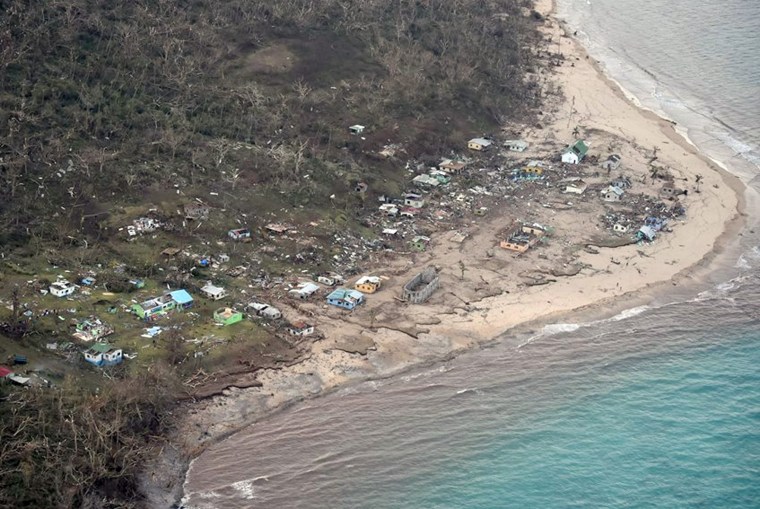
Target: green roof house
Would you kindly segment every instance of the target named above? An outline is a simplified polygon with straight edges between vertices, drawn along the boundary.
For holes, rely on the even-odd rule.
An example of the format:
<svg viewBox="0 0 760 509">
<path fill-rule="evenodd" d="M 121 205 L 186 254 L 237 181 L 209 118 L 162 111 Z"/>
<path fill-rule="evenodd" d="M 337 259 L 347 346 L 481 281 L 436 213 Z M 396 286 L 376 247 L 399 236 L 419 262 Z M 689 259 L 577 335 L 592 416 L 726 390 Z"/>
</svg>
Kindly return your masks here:
<svg viewBox="0 0 760 509">
<path fill-rule="evenodd" d="M 579 164 L 583 159 L 588 151 L 589 146 L 582 140 L 578 140 L 562 152 L 561 159 L 563 163 L 572 164 Z"/>
</svg>

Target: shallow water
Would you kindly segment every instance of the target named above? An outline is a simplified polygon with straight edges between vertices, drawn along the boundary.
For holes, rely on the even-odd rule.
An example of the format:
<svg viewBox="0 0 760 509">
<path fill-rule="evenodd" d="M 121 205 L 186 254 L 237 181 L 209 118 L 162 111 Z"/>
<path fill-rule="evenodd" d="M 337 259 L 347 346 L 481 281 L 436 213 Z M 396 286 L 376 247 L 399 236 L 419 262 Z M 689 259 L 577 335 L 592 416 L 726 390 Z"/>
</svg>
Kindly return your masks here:
<svg viewBox="0 0 760 509">
<path fill-rule="evenodd" d="M 511 338 L 440 364 L 390 379 L 364 383 L 293 407 L 252 426 L 209 449 L 193 463 L 186 486 L 186 506 L 196 508 L 645 508 L 745 508 L 760 505 L 760 240 L 753 224 L 743 234 L 739 253 L 711 277 L 705 287 L 686 289 L 607 319 L 585 324 L 552 324 L 528 338 Z M 760 2 L 753 0 L 700 1 L 612 0 L 560 0 L 560 10 L 613 77 L 648 107 L 676 120 L 699 147 L 751 181 L 760 144 Z"/>
</svg>

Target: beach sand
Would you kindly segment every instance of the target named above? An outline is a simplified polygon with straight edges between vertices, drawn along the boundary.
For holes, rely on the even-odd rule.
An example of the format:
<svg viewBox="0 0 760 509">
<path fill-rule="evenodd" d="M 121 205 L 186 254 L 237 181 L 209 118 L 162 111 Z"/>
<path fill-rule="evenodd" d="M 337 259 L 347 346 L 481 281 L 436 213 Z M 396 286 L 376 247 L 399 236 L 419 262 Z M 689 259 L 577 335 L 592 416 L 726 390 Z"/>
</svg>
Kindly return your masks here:
<svg viewBox="0 0 760 509">
<path fill-rule="evenodd" d="M 204 447 L 282 407 L 353 382 L 394 375 L 417 365 L 443 360 L 464 350 L 491 342 L 508 331 L 528 331 L 555 320 L 610 313 L 647 302 L 653 293 L 694 278 L 737 234 L 742 225 L 744 187 L 739 179 L 719 168 L 679 135 L 672 123 L 635 106 L 618 86 L 602 74 L 596 64 L 572 38 L 560 36 L 564 29 L 553 17 L 551 0 L 537 1 L 537 10 L 550 18 L 543 30 L 565 57 L 561 66 L 543 71 L 543 82 L 560 86 L 565 99 L 547 107 L 542 128 L 526 127 L 520 134 L 535 146 L 555 140 L 572 141 L 576 127 L 596 150 L 608 145 L 622 156 L 627 173 L 636 177 L 634 186 L 649 187 L 648 155 L 657 147 L 657 164 L 668 167 L 678 182 L 691 191 L 682 201 L 688 212 L 682 221 L 671 222 L 672 232 L 660 235 L 654 243 L 613 248 L 599 247 L 570 256 L 572 245 L 600 229 L 592 214 L 576 218 L 571 208 L 592 207 L 587 201 L 601 202 L 598 197 L 565 197 L 571 210 L 560 210 L 561 203 L 519 203 L 520 218 L 550 223 L 555 232 L 547 246 L 519 257 L 496 247 L 498 231 L 516 217 L 494 213 L 467 228 L 467 238 L 461 243 L 451 241 L 452 231 L 435 234 L 429 251 L 389 261 L 380 273 L 387 277 L 382 290 L 370 296 L 368 304 L 350 314 L 315 303 L 312 311 L 325 338 L 311 344 L 311 354 L 302 362 L 286 368 L 260 371 L 256 376 L 262 387 L 226 390 L 224 395 L 187 405 L 177 433 L 180 453 L 166 455 L 153 470 L 165 473 L 154 478 L 149 491 L 157 508 L 175 500 L 180 491 L 176 477 L 184 464 L 179 458 L 199 454 Z M 428 304 L 408 305 L 397 301 L 398 290 L 409 277 L 427 265 L 439 266 L 442 285 Z M 525 285 L 531 277 L 563 269 L 573 276 L 556 275 L 549 284 Z M 694 192 L 696 175 L 701 175 L 700 192 Z"/>
</svg>

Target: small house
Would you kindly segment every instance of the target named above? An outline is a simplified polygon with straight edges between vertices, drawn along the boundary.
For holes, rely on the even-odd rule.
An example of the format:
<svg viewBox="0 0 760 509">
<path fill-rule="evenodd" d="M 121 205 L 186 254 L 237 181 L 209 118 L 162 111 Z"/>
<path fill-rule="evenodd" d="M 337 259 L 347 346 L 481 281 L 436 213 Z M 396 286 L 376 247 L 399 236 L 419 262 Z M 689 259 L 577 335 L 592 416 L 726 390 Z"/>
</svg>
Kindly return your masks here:
<svg viewBox="0 0 760 509">
<path fill-rule="evenodd" d="M 53 295 L 57 297 L 66 297 L 72 294 L 76 291 L 77 286 L 69 282 L 64 280 L 60 280 L 53 283 L 49 286 L 49 292 Z"/>
<path fill-rule="evenodd" d="M 345 282 L 345 278 L 342 275 L 334 273 L 328 273 L 326 274 L 322 274 L 317 277 L 317 282 L 321 283 L 327 286 L 334 286 L 337 284 L 341 284 Z"/>
<path fill-rule="evenodd" d="M 176 290 L 155 298 L 150 299 L 141 303 L 132 305 L 132 309 L 138 317 L 147 321 L 168 313 L 174 310 L 183 310 L 192 307 L 193 303 L 193 297 L 185 290 Z"/>
<path fill-rule="evenodd" d="M 366 194 L 368 190 L 368 186 L 369 185 L 364 182 L 358 182 L 355 187 L 354 189 L 356 193 L 362 194 Z"/>
<path fill-rule="evenodd" d="M 638 231 L 636 235 L 637 240 L 650 242 L 654 240 L 656 236 L 656 230 L 650 226 L 644 225 Z"/>
<path fill-rule="evenodd" d="M 114 329 L 99 319 L 94 317 L 90 317 L 80 321 L 76 326 L 76 331 L 72 336 L 82 341 L 97 341 L 113 333 Z"/>
<path fill-rule="evenodd" d="M 425 203 L 424 199 L 421 195 L 413 193 L 409 193 L 404 196 L 404 205 L 410 207 L 421 209 Z"/>
<path fill-rule="evenodd" d="M 537 224 L 523 224 L 509 234 L 506 240 L 502 240 L 499 245 L 503 249 L 524 253 L 534 245 L 540 241 L 540 239 L 546 235 L 546 228 Z"/>
<path fill-rule="evenodd" d="M 438 169 L 449 174 L 456 174 L 460 173 L 466 166 L 465 162 L 456 161 L 449 159 L 444 159 L 438 164 Z"/>
<path fill-rule="evenodd" d="M 687 191 L 681 190 L 675 187 L 673 183 L 665 183 L 660 190 L 660 195 L 665 198 L 672 198 L 679 195 L 688 193 Z"/>
<path fill-rule="evenodd" d="M 218 324 L 226 326 L 234 324 L 241 321 L 243 318 L 243 314 L 237 310 L 227 307 L 216 309 L 213 315 L 214 321 Z"/>
<path fill-rule="evenodd" d="M 332 305 L 346 309 L 352 310 L 357 306 L 364 302 L 364 296 L 360 291 L 343 288 L 339 288 L 331 292 L 327 297 L 327 302 Z"/>
<path fill-rule="evenodd" d="M 8 377 L 14 374 L 12 370 L 4 366 L 0 366 L 0 381 L 4 380 Z"/>
<path fill-rule="evenodd" d="M 265 228 L 268 232 L 276 234 L 283 234 L 287 232 L 290 228 L 289 227 L 279 223 L 270 223 L 265 226 Z"/>
<path fill-rule="evenodd" d="M 376 292 L 380 288 L 381 284 L 381 279 L 376 276 L 364 276 L 357 280 L 354 286 L 356 290 L 365 293 L 371 294 Z"/>
<path fill-rule="evenodd" d="M 629 231 L 629 224 L 615 223 L 613 226 L 613 231 L 620 233 L 625 233 Z"/>
<path fill-rule="evenodd" d="M 396 205 L 389 203 L 384 203 L 379 208 L 380 212 L 389 217 L 394 217 L 398 215 L 399 211 L 398 207 Z"/>
<path fill-rule="evenodd" d="M 624 192 L 621 188 L 612 185 L 603 191 L 602 197 L 604 201 L 609 202 L 615 202 L 620 201 Z"/>
<path fill-rule="evenodd" d="M 538 160 L 531 160 L 521 169 L 525 174 L 539 176 L 543 174 L 546 169 L 548 169 L 547 165 L 545 162 Z"/>
<path fill-rule="evenodd" d="M 601 167 L 609 171 L 617 169 L 621 163 L 621 157 L 617 154 L 611 154 L 606 160 L 601 163 Z"/>
<path fill-rule="evenodd" d="M 480 151 L 484 151 L 489 149 L 493 143 L 491 140 L 483 138 L 474 138 L 468 141 L 468 148 L 472 150 Z"/>
<path fill-rule="evenodd" d="M 256 302 L 252 302 L 247 306 L 255 310 L 256 314 L 264 318 L 272 320 L 276 320 L 281 318 L 282 314 L 280 310 L 270 305 Z"/>
<path fill-rule="evenodd" d="M 412 248 L 418 251 L 422 252 L 426 251 L 427 248 L 430 242 L 430 237 L 424 236 L 415 236 L 411 241 Z"/>
<path fill-rule="evenodd" d="M 382 235 L 393 238 L 399 236 L 399 230 L 394 228 L 384 228 L 382 231 Z"/>
<path fill-rule="evenodd" d="M 524 152 L 528 147 L 528 143 L 523 140 L 505 140 L 504 145 L 509 151 L 520 152 Z"/>
<path fill-rule="evenodd" d="M 570 182 L 565 185 L 564 193 L 579 194 L 583 194 L 589 185 L 585 181 L 578 179 L 580 180 L 575 180 Z"/>
<path fill-rule="evenodd" d="M 363 133 L 365 129 L 365 126 L 357 124 L 349 127 L 349 130 L 351 134 L 355 135 L 359 135 Z"/>
<path fill-rule="evenodd" d="M 315 328 L 313 325 L 303 322 L 299 322 L 288 326 L 287 330 L 291 335 L 296 336 L 305 336 L 313 334 L 315 332 Z"/>
<path fill-rule="evenodd" d="M 436 179 L 440 184 L 445 185 L 450 183 L 451 179 L 450 175 L 443 171 L 439 170 L 430 170 L 429 176 Z"/>
<path fill-rule="evenodd" d="M 300 299 L 304 300 L 308 298 L 319 290 L 319 286 L 313 283 L 307 282 L 297 284 L 299 285 L 295 288 L 288 291 L 289 295 L 296 297 Z"/>
<path fill-rule="evenodd" d="M 412 180 L 413 183 L 421 186 L 432 187 L 438 187 L 441 183 L 439 180 L 430 175 L 425 174 L 421 174 L 414 177 Z"/>
<path fill-rule="evenodd" d="M 161 255 L 168 257 L 173 257 L 180 253 L 181 249 L 173 247 L 168 247 L 161 251 Z"/>
<path fill-rule="evenodd" d="M 584 158 L 588 151 L 588 145 L 582 140 L 578 140 L 570 145 L 562 152 L 561 157 L 562 162 L 568 164 L 579 164 Z"/>
<path fill-rule="evenodd" d="M 224 288 L 208 283 L 199 291 L 206 297 L 214 301 L 219 300 L 227 296 L 227 292 Z"/>
<path fill-rule="evenodd" d="M 200 220 L 207 220 L 209 215 L 210 209 L 207 205 L 197 202 L 193 202 L 184 205 L 184 215 L 185 219 L 189 221 L 191 220 L 195 221 Z"/>
<path fill-rule="evenodd" d="M 405 207 L 401 209 L 400 216 L 400 217 L 413 218 L 422 211 L 421 210 L 420 208 L 410 207 Z"/>
<path fill-rule="evenodd" d="M 610 185 L 617 187 L 623 190 L 629 189 L 632 185 L 631 181 L 628 177 L 624 176 L 621 176 L 612 181 Z"/>
<path fill-rule="evenodd" d="M 120 364 L 123 359 L 123 354 L 121 349 L 104 342 L 94 344 L 88 349 L 83 352 L 86 361 L 98 367 Z"/>
<path fill-rule="evenodd" d="M 235 241 L 249 241 L 251 238 L 251 231 L 247 228 L 240 228 L 238 229 L 232 229 L 228 231 L 228 237 Z"/>
</svg>

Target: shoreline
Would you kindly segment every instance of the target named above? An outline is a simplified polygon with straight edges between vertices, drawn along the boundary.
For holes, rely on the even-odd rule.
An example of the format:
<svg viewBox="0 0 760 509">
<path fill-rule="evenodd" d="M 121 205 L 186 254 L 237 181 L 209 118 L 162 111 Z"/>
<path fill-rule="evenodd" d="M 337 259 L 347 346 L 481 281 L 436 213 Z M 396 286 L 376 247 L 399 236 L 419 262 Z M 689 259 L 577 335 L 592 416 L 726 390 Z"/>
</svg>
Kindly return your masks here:
<svg viewBox="0 0 760 509">
<path fill-rule="evenodd" d="M 567 277 L 562 282 L 529 289 L 527 303 L 513 294 L 488 296 L 451 309 L 429 309 L 407 319 L 418 326 L 416 335 L 406 333 L 385 323 L 369 333 L 352 316 L 325 334 L 330 339 L 316 349 L 314 357 L 325 354 L 331 363 L 323 364 L 309 358 L 299 365 L 277 370 L 263 370 L 256 376 L 264 382 L 263 388 L 224 390 L 226 394 L 183 406 L 186 414 L 177 433 L 184 436 L 183 450 L 164 456 L 163 467 L 175 468 L 170 478 L 174 488 L 163 494 L 162 502 L 177 501 L 184 491 L 184 482 L 193 462 L 206 448 L 257 422 L 298 403 L 370 380 L 381 380 L 440 363 L 469 351 L 484 348 L 509 336 L 540 334 L 535 328 L 560 320 L 574 318 L 573 323 L 584 323 L 617 315 L 624 310 L 639 307 L 659 296 L 669 295 L 673 285 L 698 286 L 713 269 L 712 262 L 735 247 L 739 232 L 746 224 L 746 188 L 739 177 L 722 168 L 677 131 L 673 123 L 651 111 L 632 103 L 619 84 L 607 76 L 576 39 L 567 37 L 571 44 L 571 55 L 585 58 L 596 77 L 612 95 L 623 101 L 650 125 L 653 121 L 657 127 L 654 138 L 662 137 L 699 160 L 716 174 L 712 184 L 720 183 L 720 196 L 727 197 L 726 189 L 735 197 L 735 208 L 723 212 L 718 219 L 702 217 L 704 224 L 712 226 L 708 249 L 692 263 L 673 265 L 664 277 L 648 279 L 642 284 L 629 275 L 630 286 L 617 291 L 608 278 L 601 274 Z M 352 325 L 349 332 L 372 338 L 376 346 L 365 355 L 349 354 L 336 347 L 339 326 Z M 524 311 L 540 302 L 558 300 L 580 286 L 588 292 L 580 305 L 554 305 L 537 314 Z M 674 241 L 663 242 L 650 256 L 661 261 L 675 250 Z M 669 235 L 682 241 L 687 234 L 702 231 L 690 218 L 687 224 Z M 564 23 L 557 19 L 553 0 L 548 11 L 542 11 L 554 28 L 564 29 Z M 562 84 L 569 67 L 566 60 L 562 67 L 545 71 Z M 514 305 L 525 308 L 514 321 L 497 316 Z M 199 428 L 200 413 L 213 420 L 206 429 Z M 647 262 L 646 271 L 657 272 L 657 262 Z M 547 9 L 547 0 L 537 2 L 536 9 Z M 182 461 L 182 456 L 191 453 L 192 461 Z M 333 378 L 324 375 L 332 371 L 341 371 Z M 558 124 L 566 119 L 553 112 Z M 708 209 L 706 197 L 698 204 Z M 472 325 L 474 319 L 482 320 L 484 324 Z M 218 421 L 213 416 L 226 412 Z M 716 192 L 715 202 L 721 203 Z"/>
</svg>

